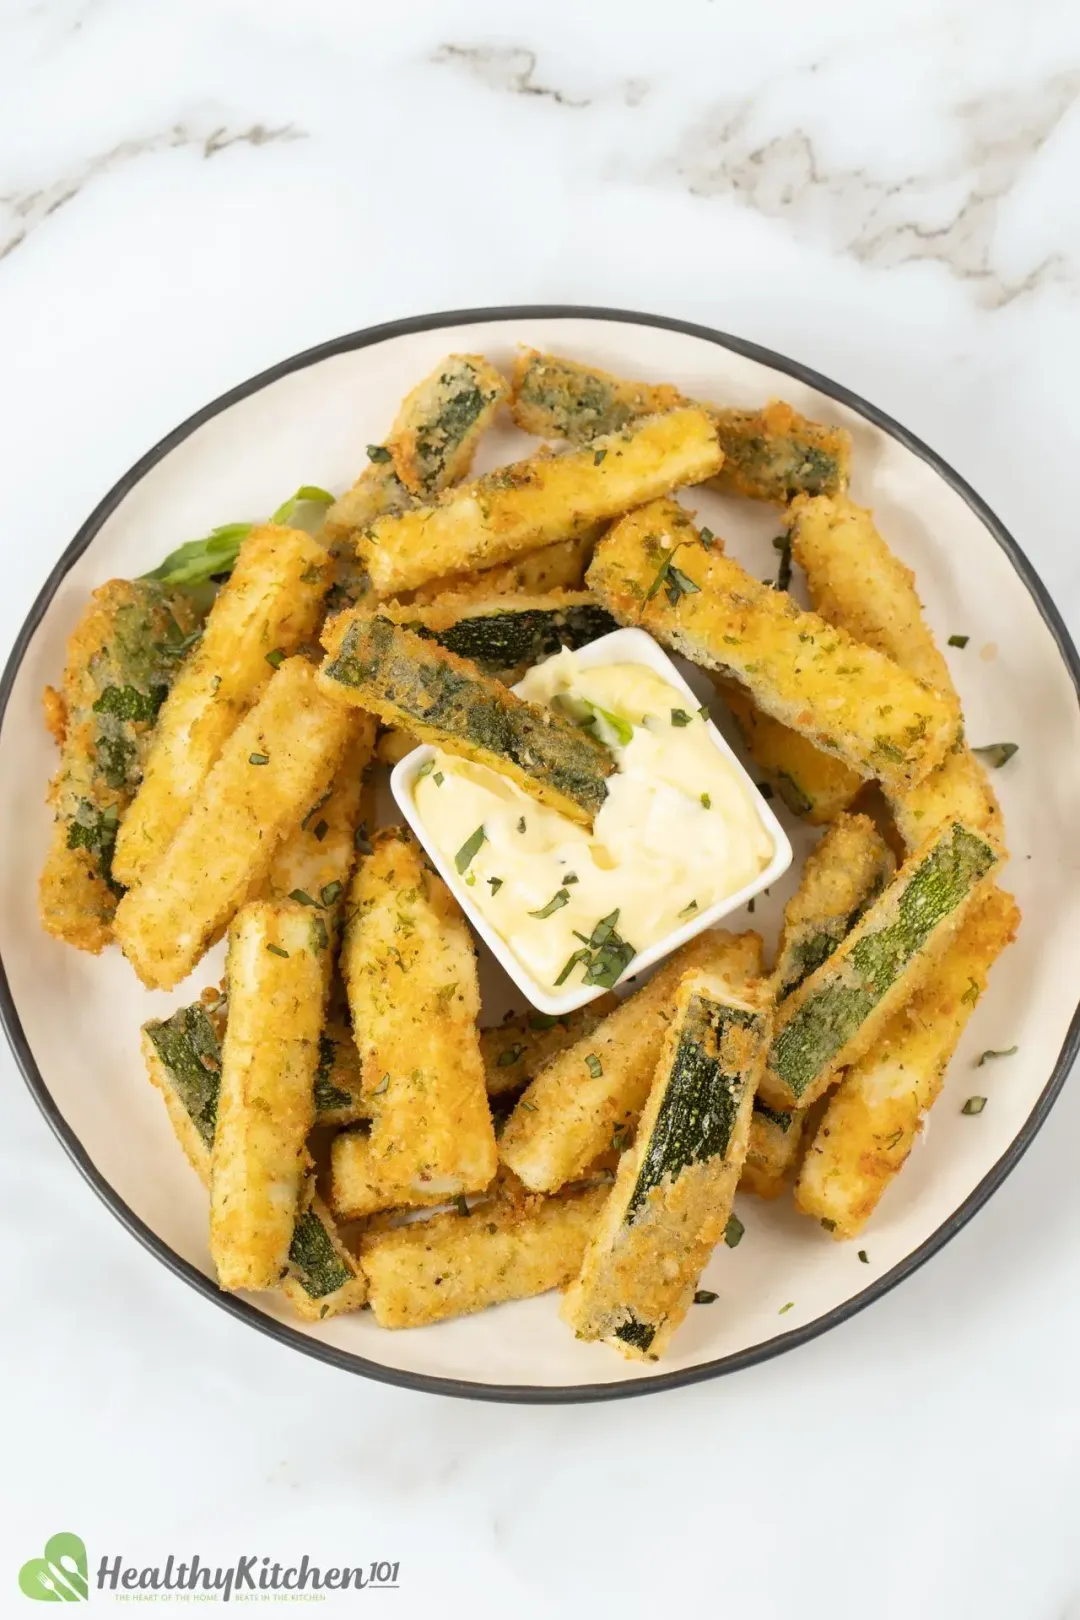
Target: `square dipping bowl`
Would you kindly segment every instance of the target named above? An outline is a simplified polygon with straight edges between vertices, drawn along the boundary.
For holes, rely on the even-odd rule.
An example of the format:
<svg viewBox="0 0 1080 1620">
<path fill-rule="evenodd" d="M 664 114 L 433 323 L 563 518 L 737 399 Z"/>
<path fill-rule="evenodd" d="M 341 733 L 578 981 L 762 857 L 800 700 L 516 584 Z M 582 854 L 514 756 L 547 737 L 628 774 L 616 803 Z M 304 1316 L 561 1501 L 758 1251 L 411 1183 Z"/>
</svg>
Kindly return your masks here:
<svg viewBox="0 0 1080 1620">
<path fill-rule="evenodd" d="M 477 934 L 533 1007 L 549 1016 L 562 1016 L 586 1004 L 605 992 L 605 987 L 582 984 L 558 991 L 539 984 L 474 904 L 468 885 L 436 846 L 418 812 L 413 792 L 421 770 L 435 757 L 436 748 L 423 744 L 404 757 L 391 772 L 391 792 L 402 814 Z M 794 857 L 790 842 L 771 808 L 712 720 L 706 723 L 710 739 L 742 781 L 775 848 L 771 861 L 751 883 L 702 912 L 634 956 L 615 988 L 656 965 L 688 941 L 713 926 L 775 882 L 786 870 Z M 700 701 L 665 651 L 645 630 L 623 627 L 577 650 L 576 656 L 582 668 L 619 663 L 644 664 L 684 695 L 694 710 Z"/>
</svg>

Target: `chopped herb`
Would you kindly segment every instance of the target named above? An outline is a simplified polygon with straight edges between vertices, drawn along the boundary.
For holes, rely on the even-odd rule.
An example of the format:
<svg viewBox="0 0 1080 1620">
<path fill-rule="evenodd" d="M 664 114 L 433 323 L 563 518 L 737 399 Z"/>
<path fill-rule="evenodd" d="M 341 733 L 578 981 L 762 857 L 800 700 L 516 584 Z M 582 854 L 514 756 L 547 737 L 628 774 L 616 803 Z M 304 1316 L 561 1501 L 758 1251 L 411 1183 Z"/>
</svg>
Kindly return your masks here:
<svg viewBox="0 0 1080 1620">
<path fill-rule="evenodd" d="M 690 725 L 691 721 L 691 716 L 684 710 L 680 708 L 675 708 L 671 710 L 671 722 L 674 727 L 685 727 Z"/>
<path fill-rule="evenodd" d="M 701 592 L 700 587 L 683 572 L 674 566 L 673 558 L 680 546 L 676 546 L 664 559 L 644 598 L 645 605 L 664 587 L 671 605 L 676 606 L 683 595 Z"/>
<path fill-rule="evenodd" d="M 320 894 L 321 902 L 324 907 L 330 907 L 336 902 L 342 891 L 342 883 L 338 880 L 333 880 L 321 889 Z"/>
<path fill-rule="evenodd" d="M 279 668 L 285 657 L 284 649 L 277 648 L 265 655 L 265 660 L 274 669 Z"/>
<path fill-rule="evenodd" d="M 630 1131 L 628 1125 L 624 1123 L 614 1127 L 611 1145 L 612 1150 L 620 1153 L 624 1151 L 629 1144 L 630 1138 Z"/>
<path fill-rule="evenodd" d="M 977 747 L 972 750 L 976 755 L 983 757 L 992 768 L 1001 769 L 1018 751 L 1020 745 L 1010 742 L 1004 742 Z"/>
<path fill-rule="evenodd" d="M 711 717 L 710 711 L 707 705 L 703 705 L 698 708 L 697 712 L 704 722 L 708 723 Z"/>
<path fill-rule="evenodd" d="M 441 786 L 446 778 L 443 772 L 438 771 L 433 774 L 433 780 L 436 786 Z"/>
<path fill-rule="evenodd" d="M 714 542 L 715 538 L 714 534 L 708 527 L 702 527 L 699 532 L 699 536 L 704 549 L 710 550 Z"/>
<path fill-rule="evenodd" d="M 603 1066 L 600 1058 L 594 1053 L 586 1056 L 585 1062 L 591 1076 L 595 1079 L 601 1078 L 603 1072 Z"/>
<path fill-rule="evenodd" d="M 459 875 L 464 874 L 486 838 L 485 827 L 481 824 L 460 848 L 455 857 L 455 867 Z"/>
<path fill-rule="evenodd" d="M 325 819 L 321 819 L 316 824 L 313 830 L 315 839 L 320 842 L 324 839 L 328 829 L 328 824 Z"/>
<path fill-rule="evenodd" d="M 680 918 L 688 916 L 694 911 L 698 909 L 698 901 L 694 898 L 677 914 Z"/>
<path fill-rule="evenodd" d="M 831 1232 L 836 1229 L 836 1221 L 831 1218 L 825 1217 L 820 1220 L 821 1225 L 826 1231 Z"/>
<path fill-rule="evenodd" d="M 387 1091 L 390 1079 L 388 1072 L 383 1075 L 378 1084 L 373 1091 L 373 1095 L 382 1095 Z"/>
<path fill-rule="evenodd" d="M 574 969 L 579 963 L 588 961 L 591 953 L 587 948 L 582 948 L 575 951 L 570 957 L 555 981 L 555 986 L 559 987 L 564 983 Z"/>
<path fill-rule="evenodd" d="M 988 1049 L 983 1052 L 977 1061 L 976 1066 L 983 1066 L 988 1060 L 1002 1058 L 1010 1057 L 1018 1051 L 1018 1045 L 1012 1047 L 1007 1049 Z"/>
<path fill-rule="evenodd" d="M 367 454 L 370 461 L 374 463 L 385 464 L 392 461 L 392 454 L 385 446 L 368 444 L 367 449 Z"/>
<path fill-rule="evenodd" d="M 570 897 L 568 891 L 564 888 L 560 888 L 553 897 L 543 908 L 529 913 L 530 916 L 543 920 L 549 917 L 568 903 Z"/>
<path fill-rule="evenodd" d="M 242 542 L 254 527 L 253 523 L 231 523 L 214 528 L 206 537 L 185 543 L 167 556 L 159 567 L 142 577 L 168 585 L 192 585 L 206 583 L 218 574 L 229 574 L 235 564 Z"/>
<path fill-rule="evenodd" d="M 595 727 L 599 722 L 610 728 L 619 746 L 627 746 L 633 739 L 633 725 L 620 716 L 584 698 L 564 694 L 556 696 L 555 706 L 584 728 Z M 601 735 L 599 740 L 606 741 Z"/>
<path fill-rule="evenodd" d="M 711 809 L 711 797 L 707 792 L 703 792 L 700 796 L 700 801 L 702 805 L 706 810 Z"/>
<path fill-rule="evenodd" d="M 264 753 L 253 752 L 249 756 L 249 764 L 256 766 L 263 766 L 269 763 L 269 756 Z"/>
<path fill-rule="evenodd" d="M 788 1311 L 793 1308 L 794 1302 L 786 1302 L 780 1309 L 779 1314 L 784 1314 Z"/>
<path fill-rule="evenodd" d="M 521 815 L 517 824 L 517 830 L 519 834 L 524 834 L 526 830 L 526 819 L 524 815 Z"/>
<path fill-rule="evenodd" d="M 416 780 L 420 780 L 433 772 L 434 768 L 434 759 L 428 759 L 417 769 Z"/>
<path fill-rule="evenodd" d="M 298 888 L 290 892 L 288 898 L 302 905 L 313 907 L 318 907 L 318 902 L 306 892 Z"/>
<path fill-rule="evenodd" d="M 493 897 L 503 885 L 504 880 L 497 876 L 488 879 Z"/>
<path fill-rule="evenodd" d="M 501 1053 L 496 1061 L 496 1067 L 508 1067 L 514 1064 L 524 1055 L 525 1047 L 520 1044 L 514 1044 Z"/>
<path fill-rule="evenodd" d="M 962 649 L 968 644 L 970 637 L 967 635 L 951 635 L 948 639 L 948 645 Z"/>
<path fill-rule="evenodd" d="M 749 914 L 754 914 L 756 901 L 756 897 L 751 897 L 747 905 L 747 910 Z"/>
<path fill-rule="evenodd" d="M 525 1111 L 532 1112 L 536 1111 L 535 1105 L 532 1104 L 523 1097 L 520 1101 L 519 1106 Z"/>
<path fill-rule="evenodd" d="M 867 1264 L 869 1263 L 867 1251 L 861 1248 L 858 1252 L 858 1257 L 861 1262 Z"/>
<path fill-rule="evenodd" d="M 458 1215 L 464 1217 L 469 1215 L 469 1208 L 467 1200 L 464 1194 L 460 1194 L 455 1197 L 454 1202 Z"/>
<path fill-rule="evenodd" d="M 355 830 L 353 840 L 355 849 L 360 855 L 370 856 L 374 851 L 368 835 L 366 823 L 362 821 Z"/>
<path fill-rule="evenodd" d="M 563 874 L 563 881 L 565 885 L 576 884 L 579 880 L 577 874 L 571 872 Z"/>
<path fill-rule="evenodd" d="M 978 1115 L 984 1110 L 987 1100 L 986 1096 L 972 1096 L 967 1099 L 963 1105 L 961 1111 L 962 1115 Z"/>
<path fill-rule="evenodd" d="M 967 988 L 962 995 L 960 999 L 962 1004 L 971 1005 L 977 1004 L 980 994 L 980 988 L 978 982 L 973 978 L 969 978 Z"/>
<path fill-rule="evenodd" d="M 289 952 L 273 943 L 268 943 L 266 947 L 267 951 L 276 956 L 287 959 L 289 956 Z"/>
<path fill-rule="evenodd" d="M 713 1303 L 717 1300 L 718 1296 L 716 1292 L 704 1289 L 698 1289 L 693 1296 L 693 1304 L 707 1305 Z"/>
<path fill-rule="evenodd" d="M 325 921 L 321 915 L 316 915 L 313 921 L 315 948 L 320 951 L 327 949 L 329 944 L 329 936 Z"/>
<path fill-rule="evenodd" d="M 299 505 L 306 502 L 327 506 L 333 503 L 334 499 L 333 495 L 318 486 L 310 485 L 303 485 L 272 514 L 270 522 L 276 525 L 286 525 L 290 523 Z"/>
<path fill-rule="evenodd" d="M 605 458 L 607 453 L 605 449 L 595 451 L 593 460 L 595 465 L 600 465 Z"/>
<path fill-rule="evenodd" d="M 743 1237 L 745 1229 L 744 1225 L 736 1214 L 732 1213 L 729 1217 L 724 1230 L 724 1242 L 730 1248 L 736 1248 Z"/>
<path fill-rule="evenodd" d="M 531 1012 L 528 1016 L 528 1027 L 535 1031 L 547 1031 L 563 1021 L 557 1015 L 547 1015 L 536 1012 Z"/>
<path fill-rule="evenodd" d="M 773 542 L 774 547 L 780 554 L 777 576 L 775 583 L 775 588 L 782 591 L 789 590 L 792 576 L 792 539 L 790 535 L 783 535 L 775 538 Z"/>
</svg>

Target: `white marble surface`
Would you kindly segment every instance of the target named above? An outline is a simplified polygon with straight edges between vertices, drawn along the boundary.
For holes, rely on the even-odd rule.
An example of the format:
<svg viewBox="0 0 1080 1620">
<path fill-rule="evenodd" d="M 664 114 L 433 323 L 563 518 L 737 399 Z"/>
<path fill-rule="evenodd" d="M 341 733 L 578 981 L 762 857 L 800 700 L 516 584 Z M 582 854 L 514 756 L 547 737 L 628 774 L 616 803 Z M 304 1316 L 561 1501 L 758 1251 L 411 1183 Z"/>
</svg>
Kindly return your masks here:
<svg viewBox="0 0 1080 1620">
<path fill-rule="evenodd" d="M 489 0 L 346 4 L 344 0 L 4 0 L 0 5 L 0 416 L 5 498 L 0 643 L 6 647 L 57 554 L 104 490 L 158 437 L 220 390 L 302 346 L 387 318 L 460 305 L 564 300 L 652 310 L 721 326 L 807 361 L 888 409 L 952 461 L 1015 531 L 1074 628 L 1080 627 L 1073 488 L 1080 436 L 1073 406 L 1080 355 L 1080 12 L 1064 0 L 732 5 L 720 0 L 514 6 Z M 861 1317 L 796 1353 L 734 1378 L 632 1403 L 544 1411 L 459 1403 L 367 1385 L 292 1355 L 208 1307 L 140 1249 L 86 1189 L 49 1133 L 6 1054 L 0 1059 L 0 1200 L 9 1266 L 0 1354 L 6 1490 L 0 1529 L 0 1609 L 17 1611 L 16 1568 L 61 1526 L 142 1563 L 171 1550 L 402 1561 L 401 1591 L 367 1599 L 403 1615 L 671 1614 L 1013 1620 L 1080 1614 L 1076 1261 L 1080 1231 L 1080 1093 L 1069 1087 L 1027 1158 L 975 1222 L 919 1275 Z"/>
</svg>

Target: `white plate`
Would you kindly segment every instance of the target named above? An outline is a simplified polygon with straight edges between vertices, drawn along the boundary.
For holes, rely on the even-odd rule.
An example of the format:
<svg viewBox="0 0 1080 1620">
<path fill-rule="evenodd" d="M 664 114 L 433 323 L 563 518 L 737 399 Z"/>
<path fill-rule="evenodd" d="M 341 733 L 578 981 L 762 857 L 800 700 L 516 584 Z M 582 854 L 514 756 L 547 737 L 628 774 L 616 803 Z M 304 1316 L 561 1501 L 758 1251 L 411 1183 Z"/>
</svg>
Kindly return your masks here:
<svg viewBox="0 0 1080 1620">
<path fill-rule="evenodd" d="M 420 771 L 435 757 L 436 749 L 424 744 L 405 756 L 393 769 L 389 782 L 396 804 L 491 955 L 532 1006 L 549 1016 L 562 1017 L 604 994 L 604 987 L 576 984 L 563 991 L 550 991 L 534 979 L 476 904 L 466 883 L 428 834 L 413 796 Z M 707 729 L 717 749 L 726 756 L 757 804 L 755 808 L 775 850 L 766 868 L 740 890 L 697 914 L 693 919 L 634 956 L 625 969 L 622 983 L 633 981 L 698 934 L 714 926 L 778 881 L 791 864 L 793 851 L 785 832 L 766 800 L 758 794 L 752 777 L 712 720 Z M 644 664 L 686 696 L 693 707 L 700 699 L 674 662 L 649 633 L 638 628 L 624 627 L 597 639 L 577 652 L 581 668 L 617 662 Z"/>
<path fill-rule="evenodd" d="M 352 335 L 287 361 L 214 402 L 159 444 L 110 492 L 69 546 L 32 609 L 0 683 L 0 1014 L 30 1089 L 78 1167 L 125 1226 L 177 1273 L 216 1303 L 286 1343 L 347 1369 L 415 1387 L 501 1399 L 574 1400 L 655 1390 L 748 1365 L 808 1339 L 882 1295 L 945 1243 L 1000 1184 L 1044 1121 L 1080 1042 L 1077 996 L 1080 908 L 1074 817 L 1080 797 L 1080 663 L 1059 616 L 1014 540 L 956 473 L 879 411 L 805 368 L 732 337 L 656 317 L 560 308 L 526 308 L 423 317 Z M 1026 914 L 1018 943 L 999 963 L 950 1071 L 929 1129 L 857 1245 L 838 1244 L 784 1201 L 739 1200 L 746 1233 L 737 1250 L 718 1249 L 703 1279 L 717 1303 L 693 1309 L 669 1356 L 650 1370 L 624 1361 L 603 1346 L 578 1344 L 559 1320 L 552 1295 L 411 1333 L 380 1332 L 368 1312 L 301 1326 L 273 1298 L 220 1295 L 209 1273 L 205 1195 L 175 1144 L 160 1100 L 143 1075 L 138 1046 L 139 1024 L 180 1004 L 219 972 L 216 960 L 172 995 L 146 993 L 116 951 L 91 959 L 48 938 L 36 920 L 36 880 L 50 830 L 42 793 L 56 758 L 41 721 L 40 690 L 61 673 L 65 640 L 93 587 L 110 577 L 141 574 L 181 541 L 224 521 L 265 514 L 304 481 L 340 490 L 357 475 L 367 442 L 380 442 L 400 397 L 448 351 L 481 352 L 506 365 L 519 342 L 556 350 L 628 375 L 677 383 L 688 395 L 753 405 L 779 394 L 804 413 L 846 425 L 855 439 L 853 497 L 874 507 L 884 537 L 916 572 L 930 622 L 943 645 L 953 632 L 970 636 L 966 650 L 949 652 L 973 743 L 1017 740 L 1021 751 L 997 776 L 1013 857 L 1006 875 Z M 775 569 L 775 511 L 694 491 L 693 503 L 736 555 L 765 577 Z M 799 859 L 752 919 L 769 934 L 798 871 Z M 525 441 L 507 428 L 485 445 L 482 466 L 511 458 Z M 1018 1055 L 973 1072 L 978 1052 L 1017 1044 Z M 961 1102 L 975 1090 L 990 1097 L 982 1115 L 962 1116 Z M 798 856 L 809 846 L 808 832 L 783 813 Z M 506 997 L 488 978 L 489 1010 L 497 1016 Z"/>
</svg>

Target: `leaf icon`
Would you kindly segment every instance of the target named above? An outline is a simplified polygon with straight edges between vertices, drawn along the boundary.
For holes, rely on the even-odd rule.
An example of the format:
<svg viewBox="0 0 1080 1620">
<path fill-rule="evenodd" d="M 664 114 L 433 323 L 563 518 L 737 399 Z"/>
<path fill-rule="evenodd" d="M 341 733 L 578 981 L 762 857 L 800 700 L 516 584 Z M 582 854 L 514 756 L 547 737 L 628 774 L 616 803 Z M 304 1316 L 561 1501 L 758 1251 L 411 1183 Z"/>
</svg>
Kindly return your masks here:
<svg viewBox="0 0 1080 1620">
<path fill-rule="evenodd" d="M 80 1537 L 70 1532 L 54 1534 L 46 1544 L 43 1557 L 28 1560 L 19 1572 L 19 1584 L 23 1594 L 37 1601 L 78 1601 L 88 1596 L 87 1563 L 86 1547 Z"/>
</svg>

